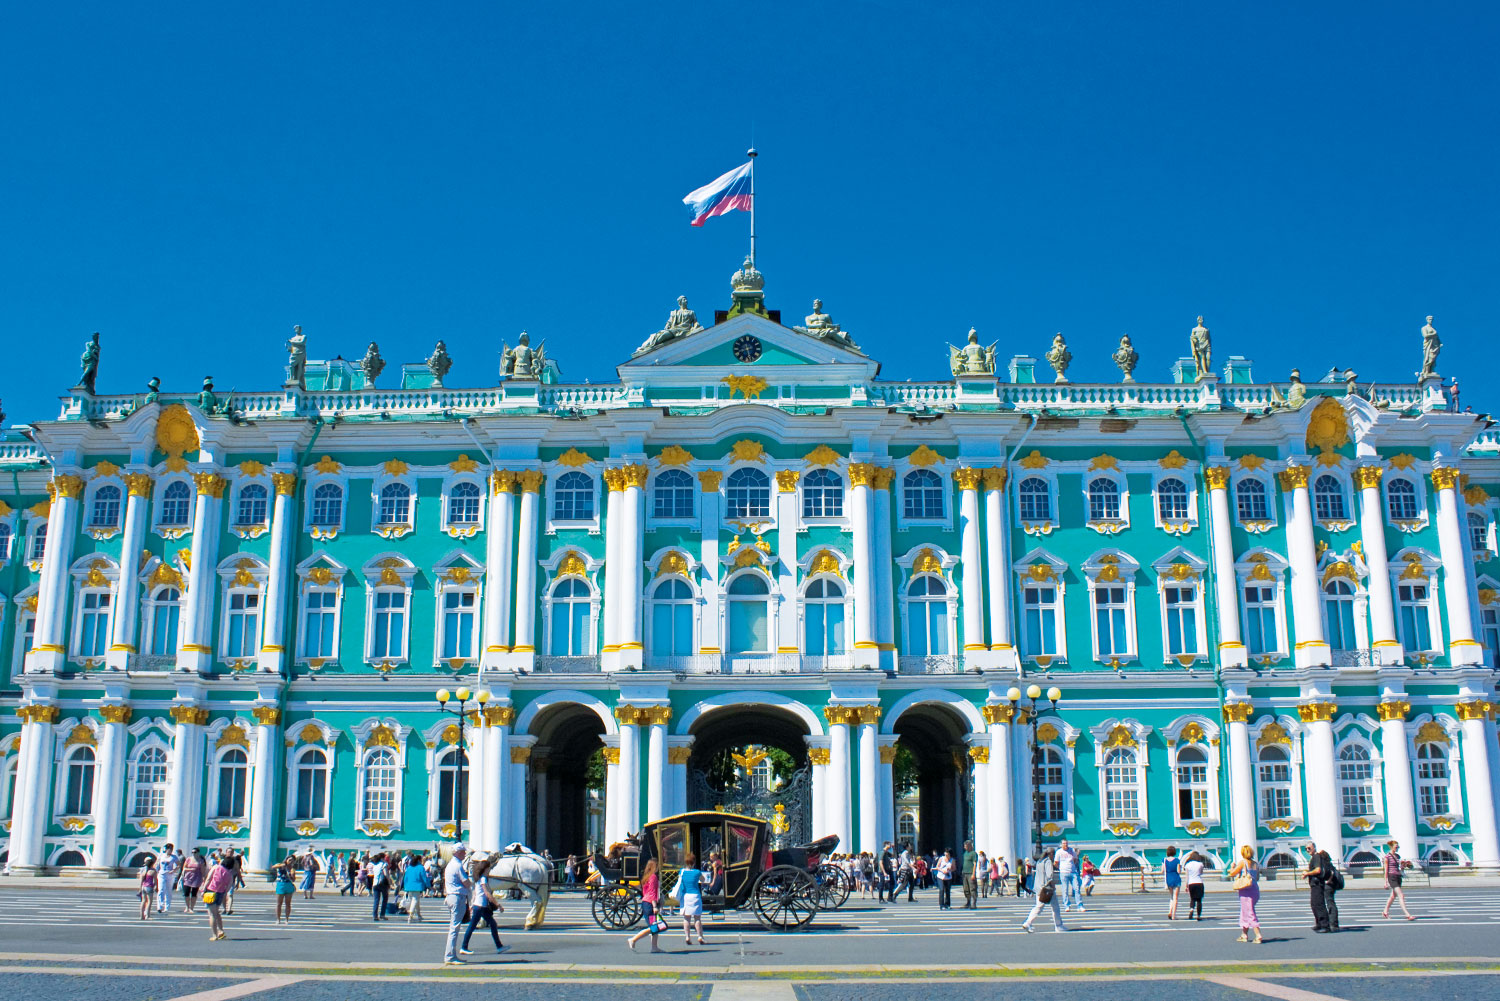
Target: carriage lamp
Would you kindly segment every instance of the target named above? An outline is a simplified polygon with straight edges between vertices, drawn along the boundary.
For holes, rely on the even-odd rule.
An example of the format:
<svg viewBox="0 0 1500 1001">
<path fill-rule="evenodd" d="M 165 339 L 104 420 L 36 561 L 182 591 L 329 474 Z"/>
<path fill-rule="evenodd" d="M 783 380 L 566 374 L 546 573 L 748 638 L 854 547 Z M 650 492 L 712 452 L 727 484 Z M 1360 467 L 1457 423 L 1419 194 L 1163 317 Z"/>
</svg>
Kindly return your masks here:
<svg viewBox="0 0 1500 1001">
<path fill-rule="evenodd" d="M 1040 713 L 1045 710 L 1039 703 L 1044 695 L 1040 685 L 1030 684 L 1024 694 L 1031 704 L 1023 710 L 1020 706 L 1022 691 L 1017 687 L 1011 687 L 1005 694 L 1014 712 L 1024 711 L 1029 722 L 1031 743 L 1032 787 L 1032 828 L 1033 840 L 1032 851 L 1033 857 L 1038 857 L 1042 849 L 1042 821 L 1041 762 L 1040 749 L 1037 736 Z M 1063 697 L 1059 687 L 1051 687 L 1044 693 L 1052 712 L 1056 711 L 1058 701 Z"/>
</svg>

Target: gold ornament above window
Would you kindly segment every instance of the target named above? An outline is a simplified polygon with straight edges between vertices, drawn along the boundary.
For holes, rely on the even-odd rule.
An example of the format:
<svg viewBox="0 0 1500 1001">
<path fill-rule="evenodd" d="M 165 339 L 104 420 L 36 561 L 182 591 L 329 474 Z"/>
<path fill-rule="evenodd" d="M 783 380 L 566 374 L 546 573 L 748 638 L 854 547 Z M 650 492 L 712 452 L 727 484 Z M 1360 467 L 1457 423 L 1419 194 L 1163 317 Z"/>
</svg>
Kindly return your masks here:
<svg viewBox="0 0 1500 1001">
<path fill-rule="evenodd" d="M 809 566 L 809 575 L 826 574 L 831 574 L 842 576 L 842 572 L 839 560 L 833 552 L 827 549 L 822 549 L 814 556 Z"/>
<path fill-rule="evenodd" d="M 764 448 L 759 442 L 751 439 L 743 439 L 733 443 L 731 447 L 731 461 L 742 462 L 752 461 L 757 462 L 765 462 Z"/>
<path fill-rule="evenodd" d="M 1181 469 L 1187 464 L 1188 460 L 1175 449 L 1159 460 L 1159 465 L 1165 469 Z"/>
<path fill-rule="evenodd" d="M 394 731 L 388 726 L 384 724 L 379 724 L 371 731 L 364 744 L 365 748 L 374 747 L 382 747 L 399 748 L 399 741 Z"/>
<path fill-rule="evenodd" d="M 689 572 L 689 566 L 685 557 L 680 553 L 673 551 L 665 554 L 659 562 L 655 576 L 672 575 L 679 575 L 686 576 Z"/>
<path fill-rule="evenodd" d="M 465 453 L 461 453 L 458 457 L 449 464 L 449 469 L 456 473 L 471 473 L 477 471 L 480 464 Z"/>
<path fill-rule="evenodd" d="M 804 456 L 804 461 L 810 466 L 823 466 L 834 465 L 839 462 L 841 458 L 840 454 L 826 444 L 821 444 Z"/>
<path fill-rule="evenodd" d="M 556 461 L 559 465 L 576 468 L 594 461 L 590 455 L 575 448 L 570 447 L 567 451 L 558 457 Z"/>
<path fill-rule="evenodd" d="M 587 573 L 587 565 L 583 558 L 575 551 L 570 550 L 558 564 L 553 579 L 571 575 L 581 576 Z"/>
<path fill-rule="evenodd" d="M 1045 468 L 1050 461 L 1038 451 L 1034 449 L 1030 454 L 1019 460 L 1022 467 L 1028 469 L 1040 469 Z"/>
<path fill-rule="evenodd" d="M 157 448 L 166 455 L 174 459 L 181 459 L 185 452 L 197 452 L 200 447 L 200 441 L 196 425 L 187 407 L 181 404 L 175 404 L 164 408 L 159 415 L 155 431 Z"/>
<path fill-rule="evenodd" d="M 341 465 L 330 456 L 325 454 L 319 460 L 313 467 L 316 472 L 326 474 L 335 474 L 341 471 Z"/>
<path fill-rule="evenodd" d="M 1308 452 L 1318 451 L 1324 455 L 1330 454 L 1350 441 L 1348 416 L 1342 404 L 1333 397 L 1324 397 L 1312 411 L 1307 428 L 1305 440 Z"/>
<path fill-rule="evenodd" d="M 678 445 L 668 445 L 663 448 L 656 457 L 659 465 L 665 467 L 685 465 L 692 461 L 692 455 L 684 448 Z"/>
<path fill-rule="evenodd" d="M 942 574 L 942 563 L 936 552 L 930 548 L 925 548 L 918 553 L 913 563 L 913 573 L 929 573 Z"/>
<path fill-rule="evenodd" d="M 912 466 L 921 467 L 926 467 L 937 464 L 945 464 L 947 460 L 926 444 L 922 444 L 908 456 L 908 461 Z"/>
</svg>

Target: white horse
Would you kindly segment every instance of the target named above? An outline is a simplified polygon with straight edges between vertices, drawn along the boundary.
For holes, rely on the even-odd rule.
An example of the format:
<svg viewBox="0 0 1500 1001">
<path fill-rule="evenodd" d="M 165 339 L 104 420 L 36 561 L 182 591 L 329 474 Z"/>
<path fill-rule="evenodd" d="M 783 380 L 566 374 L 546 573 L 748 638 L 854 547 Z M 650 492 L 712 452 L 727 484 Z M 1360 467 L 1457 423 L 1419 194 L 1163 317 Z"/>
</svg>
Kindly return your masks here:
<svg viewBox="0 0 1500 1001">
<path fill-rule="evenodd" d="M 523 891 L 532 903 L 524 923 L 525 930 L 533 930 L 541 926 L 545 918 L 551 883 L 551 868 L 546 859 L 520 843 L 511 843 L 500 854 L 489 857 L 479 864 L 483 867 L 481 874 L 492 891 L 500 892 L 516 889 Z"/>
</svg>

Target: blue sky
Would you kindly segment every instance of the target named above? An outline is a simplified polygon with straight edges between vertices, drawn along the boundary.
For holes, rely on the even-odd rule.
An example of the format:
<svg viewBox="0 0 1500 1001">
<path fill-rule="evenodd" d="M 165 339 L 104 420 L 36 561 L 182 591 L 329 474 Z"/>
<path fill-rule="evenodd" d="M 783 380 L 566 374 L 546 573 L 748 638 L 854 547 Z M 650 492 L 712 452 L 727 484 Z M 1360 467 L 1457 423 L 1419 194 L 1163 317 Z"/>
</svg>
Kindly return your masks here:
<svg viewBox="0 0 1500 1001">
<path fill-rule="evenodd" d="M 692 229 L 679 199 L 758 149 L 760 256 L 770 305 L 799 318 L 817 295 L 893 379 L 944 377 L 946 349 L 974 324 L 1002 355 L 1042 353 L 1056 330 L 1069 339 L 1075 380 L 1119 378 L 1107 355 L 1126 331 L 1142 356 L 1137 378 L 1165 378 L 1199 312 L 1214 332 L 1215 356 L 1248 355 L 1260 380 L 1353 365 L 1364 379 L 1407 380 L 1420 365 L 1419 327 L 1430 312 L 1446 345 L 1438 370 L 1461 377 L 1465 404 L 1493 410 L 1500 200 L 1493 177 L 1500 142 L 1493 42 L 1500 17 L 1483 4 L 1215 4 L 669 3 L 618 5 L 159 3 L 147 7 L 86 2 L 15 6 L 0 47 L 0 288 L 0 328 L 7 346 L 0 396 L 10 423 L 53 417 L 89 332 L 104 333 L 100 392 L 134 391 L 159 374 L 168 389 L 193 390 L 206 373 L 223 389 L 277 385 L 291 324 L 303 324 L 313 357 L 358 357 L 373 338 L 391 363 L 420 360 L 443 337 L 455 362 L 449 385 L 493 385 L 500 345 L 525 327 L 559 360 L 567 381 L 605 381 L 684 293 L 703 317 L 728 303 L 728 279 L 746 250 L 746 216 L 734 214 Z"/>
</svg>

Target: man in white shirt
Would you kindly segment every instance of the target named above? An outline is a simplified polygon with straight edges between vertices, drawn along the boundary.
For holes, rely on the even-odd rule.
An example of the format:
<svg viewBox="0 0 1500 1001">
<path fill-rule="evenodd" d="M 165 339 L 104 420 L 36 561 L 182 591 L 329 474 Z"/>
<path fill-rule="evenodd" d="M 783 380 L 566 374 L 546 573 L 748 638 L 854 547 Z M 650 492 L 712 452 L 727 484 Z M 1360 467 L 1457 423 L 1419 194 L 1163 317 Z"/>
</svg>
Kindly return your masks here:
<svg viewBox="0 0 1500 1001">
<path fill-rule="evenodd" d="M 157 913 L 168 913 L 180 870 L 181 859 L 174 851 L 173 844 L 167 843 L 164 847 L 158 862 Z"/>
<path fill-rule="evenodd" d="M 1070 847 L 1067 840 L 1063 838 L 1056 853 L 1057 874 L 1063 896 L 1063 910 L 1068 911 L 1075 903 L 1080 913 L 1085 911 L 1082 900 L 1081 881 L 1079 877 L 1078 856 Z"/>
<path fill-rule="evenodd" d="M 449 913 L 449 923 L 444 958 L 445 965 L 455 965 L 464 963 L 458 954 L 472 882 L 464 864 L 467 854 L 466 848 L 461 842 L 453 847 L 452 857 L 445 867 L 443 879 L 445 899 Z"/>
</svg>

